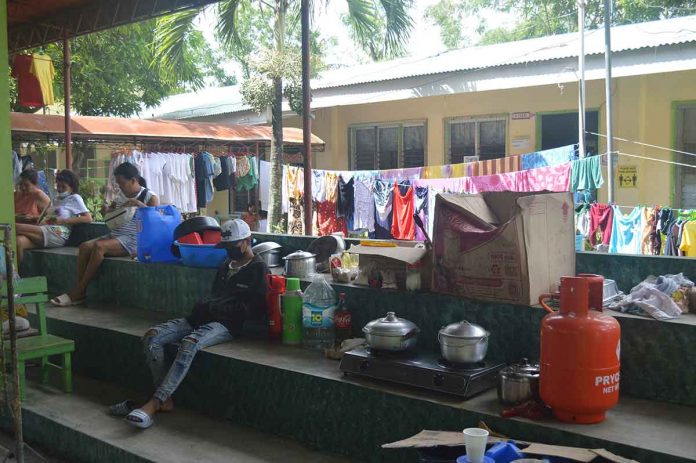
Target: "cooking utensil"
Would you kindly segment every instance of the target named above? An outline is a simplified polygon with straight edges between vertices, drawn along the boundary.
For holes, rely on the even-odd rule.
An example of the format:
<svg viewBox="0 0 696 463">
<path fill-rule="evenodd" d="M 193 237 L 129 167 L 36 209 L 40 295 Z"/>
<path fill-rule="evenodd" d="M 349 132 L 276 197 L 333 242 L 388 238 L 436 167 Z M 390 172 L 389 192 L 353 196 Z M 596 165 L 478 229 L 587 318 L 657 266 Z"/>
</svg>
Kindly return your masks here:
<svg viewBox="0 0 696 463">
<path fill-rule="evenodd" d="M 330 269 L 329 260 L 333 254 L 341 254 L 345 249 L 345 242 L 342 237 L 335 235 L 328 235 L 316 239 L 308 246 L 307 251 L 316 255 L 317 268 L 316 270 L 321 273 L 327 273 Z"/>
<path fill-rule="evenodd" d="M 362 331 L 365 333 L 366 341 L 370 348 L 379 350 L 392 351 L 406 351 L 415 345 L 417 340 L 417 336 L 420 331 L 418 327 L 413 323 L 407 320 L 396 317 L 395 312 L 388 312 L 384 318 L 373 320 L 363 327 Z"/>
<path fill-rule="evenodd" d="M 440 350 L 442 355 L 447 361 L 464 364 L 475 363 L 482 361 L 485 357 L 487 350 L 490 333 L 478 325 L 473 324 L 467 321 L 461 321 L 442 328 L 438 334 L 438 340 L 440 344 Z"/>
<path fill-rule="evenodd" d="M 269 268 L 277 267 L 281 265 L 281 261 L 280 250 L 282 246 L 280 244 L 273 242 L 263 242 L 252 247 L 253 252 L 264 260 L 266 264 Z"/>
<path fill-rule="evenodd" d="M 506 405 L 515 405 L 523 403 L 529 400 L 539 398 L 539 383 L 540 369 L 539 364 L 532 364 L 524 357 L 520 363 L 509 366 L 499 371 L 497 391 L 499 400 Z"/>
<path fill-rule="evenodd" d="M 314 254 L 304 251 L 297 251 L 284 257 L 285 263 L 285 277 L 306 278 L 315 273 L 316 259 Z"/>
</svg>

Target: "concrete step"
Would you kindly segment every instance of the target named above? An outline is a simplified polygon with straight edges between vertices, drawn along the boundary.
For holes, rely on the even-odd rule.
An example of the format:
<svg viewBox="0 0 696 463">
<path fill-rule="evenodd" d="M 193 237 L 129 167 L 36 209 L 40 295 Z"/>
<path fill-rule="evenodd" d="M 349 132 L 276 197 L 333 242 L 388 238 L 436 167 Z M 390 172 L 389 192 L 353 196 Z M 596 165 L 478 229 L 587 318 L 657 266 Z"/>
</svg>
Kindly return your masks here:
<svg viewBox="0 0 696 463">
<path fill-rule="evenodd" d="M 605 448 L 619 455 L 645 463 L 662 463 L 696 461 L 696 408 L 623 397 L 604 422 L 596 425 L 570 425 L 551 420 L 502 419 L 499 414 L 502 409 L 493 390 L 466 401 L 439 394 L 353 377 L 344 377 L 338 369 L 338 363 L 306 350 L 289 348 L 259 340 L 239 339 L 232 342 L 211 347 L 199 353 L 187 378 L 175 395 L 175 401 L 199 412 L 220 417 L 266 432 L 302 441 L 313 448 L 333 452 L 368 461 L 415 461 L 413 452 L 379 449 L 382 444 L 402 439 L 425 429 L 457 430 L 472 426 L 483 420 L 494 430 L 517 439 L 578 447 Z M 74 359 L 74 370 L 81 374 L 147 394 L 151 392 L 149 372 L 142 359 L 140 337 L 151 325 L 165 317 L 149 311 L 101 307 L 48 307 L 49 332 L 76 340 L 77 348 Z M 102 413 L 104 402 L 100 402 L 98 413 Z"/>
<path fill-rule="evenodd" d="M 233 424 L 226 420 L 206 416 L 181 407 L 172 413 L 157 415 L 155 424 L 147 430 L 139 430 L 108 414 L 108 406 L 127 398 L 138 400 L 145 399 L 141 394 L 87 378 L 77 377 L 75 383 L 75 393 L 63 394 L 56 390 L 33 383 L 29 389 L 28 398 L 23 408 L 25 438 L 30 442 L 35 442 L 72 462 L 164 462 L 168 463 L 215 462 L 263 463 L 276 462 L 301 463 L 348 463 L 345 458 L 312 451 L 296 442 L 266 434 Z"/>
</svg>

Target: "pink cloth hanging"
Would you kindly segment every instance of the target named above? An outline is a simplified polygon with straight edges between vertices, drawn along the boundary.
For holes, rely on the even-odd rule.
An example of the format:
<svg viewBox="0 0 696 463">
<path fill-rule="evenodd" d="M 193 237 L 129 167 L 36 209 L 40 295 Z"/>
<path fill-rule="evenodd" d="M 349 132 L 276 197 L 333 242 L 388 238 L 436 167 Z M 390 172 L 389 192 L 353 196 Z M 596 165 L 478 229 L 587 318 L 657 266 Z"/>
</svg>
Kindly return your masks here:
<svg viewBox="0 0 696 463">
<path fill-rule="evenodd" d="M 569 191 L 569 187 L 571 168 L 572 162 L 568 163 L 552 166 L 526 170 L 518 172 L 518 191 L 523 192 L 538 192 L 542 191 L 559 192 L 564 192 Z"/>
</svg>

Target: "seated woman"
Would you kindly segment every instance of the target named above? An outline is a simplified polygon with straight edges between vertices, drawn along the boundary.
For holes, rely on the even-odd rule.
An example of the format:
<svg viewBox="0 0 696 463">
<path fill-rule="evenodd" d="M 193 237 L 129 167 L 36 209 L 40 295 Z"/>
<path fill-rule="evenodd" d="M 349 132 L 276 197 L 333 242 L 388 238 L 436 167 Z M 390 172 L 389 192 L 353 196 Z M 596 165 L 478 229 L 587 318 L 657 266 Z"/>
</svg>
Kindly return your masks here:
<svg viewBox="0 0 696 463">
<path fill-rule="evenodd" d="M 111 230 L 109 234 L 98 239 L 86 242 L 80 245 L 77 263 L 77 285 L 69 293 L 61 295 L 51 300 L 54 305 L 61 306 L 75 305 L 84 302 L 88 285 L 95 277 L 105 257 L 123 257 L 136 255 L 137 249 L 136 235 L 137 233 L 135 214 L 131 220 Z M 110 212 L 120 208 L 155 206 L 159 205 L 159 198 L 152 192 L 139 184 L 141 178 L 137 168 L 129 163 L 123 163 L 114 170 L 115 180 L 119 187 L 120 191 L 113 203 L 105 211 Z"/>
<path fill-rule="evenodd" d="M 23 224 L 16 224 L 18 261 L 21 262 L 25 250 L 35 248 L 52 248 L 64 246 L 70 235 L 72 225 L 92 222 L 92 217 L 82 198 L 78 193 L 79 189 L 79 181 L 77 175 L 69 170 L 62 170 L 56 176 L 56 184 L 57 196 L 45 217 L 39 225 Z"/>
<path fill-rule="evenodd" d="M 17 223 L 35 223 L 44 210 L 50 205 L 50 199 L 38 186 L 38 174 L 36 170 L 30 169 L 22 172 L 19 177 L 17 188 L 14 195 L 15 213 Z"/>
</svg>

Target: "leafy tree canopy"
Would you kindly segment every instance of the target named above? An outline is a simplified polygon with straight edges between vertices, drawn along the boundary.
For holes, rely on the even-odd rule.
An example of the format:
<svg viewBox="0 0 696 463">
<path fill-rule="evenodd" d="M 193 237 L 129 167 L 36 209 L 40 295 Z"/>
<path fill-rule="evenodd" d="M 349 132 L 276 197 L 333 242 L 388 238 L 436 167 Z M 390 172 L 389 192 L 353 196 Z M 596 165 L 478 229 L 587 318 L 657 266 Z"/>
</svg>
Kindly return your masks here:
<svg viewBox="0 0 696 463">
<path fill-rule="evenodd" d="M 488 44 L 504 42 L 577 31 L 577 4 L 575 0 L 441 0 L 427 10 L 426 17 L 431 23 L 439 27 L 443 44 L 449 48 L 458 48 L 465 45 L 467 37 L 462 34 L 462 19 L 468 16 L 480 15 L 482 11 L 490 11 L 515 14 L 519 19 L 513 27 L 490 28 L 483 20 L 476 31 L 480 36 L 479 44 Z M 696 0 L 615 0 L 612 21 L 613 25 L 628 24 L 696 14 Z M 586 9 L 586 25 L 590 29 L 602 26 L 604 18 L 603 0 L 589 0 Z"/>
</svg>

